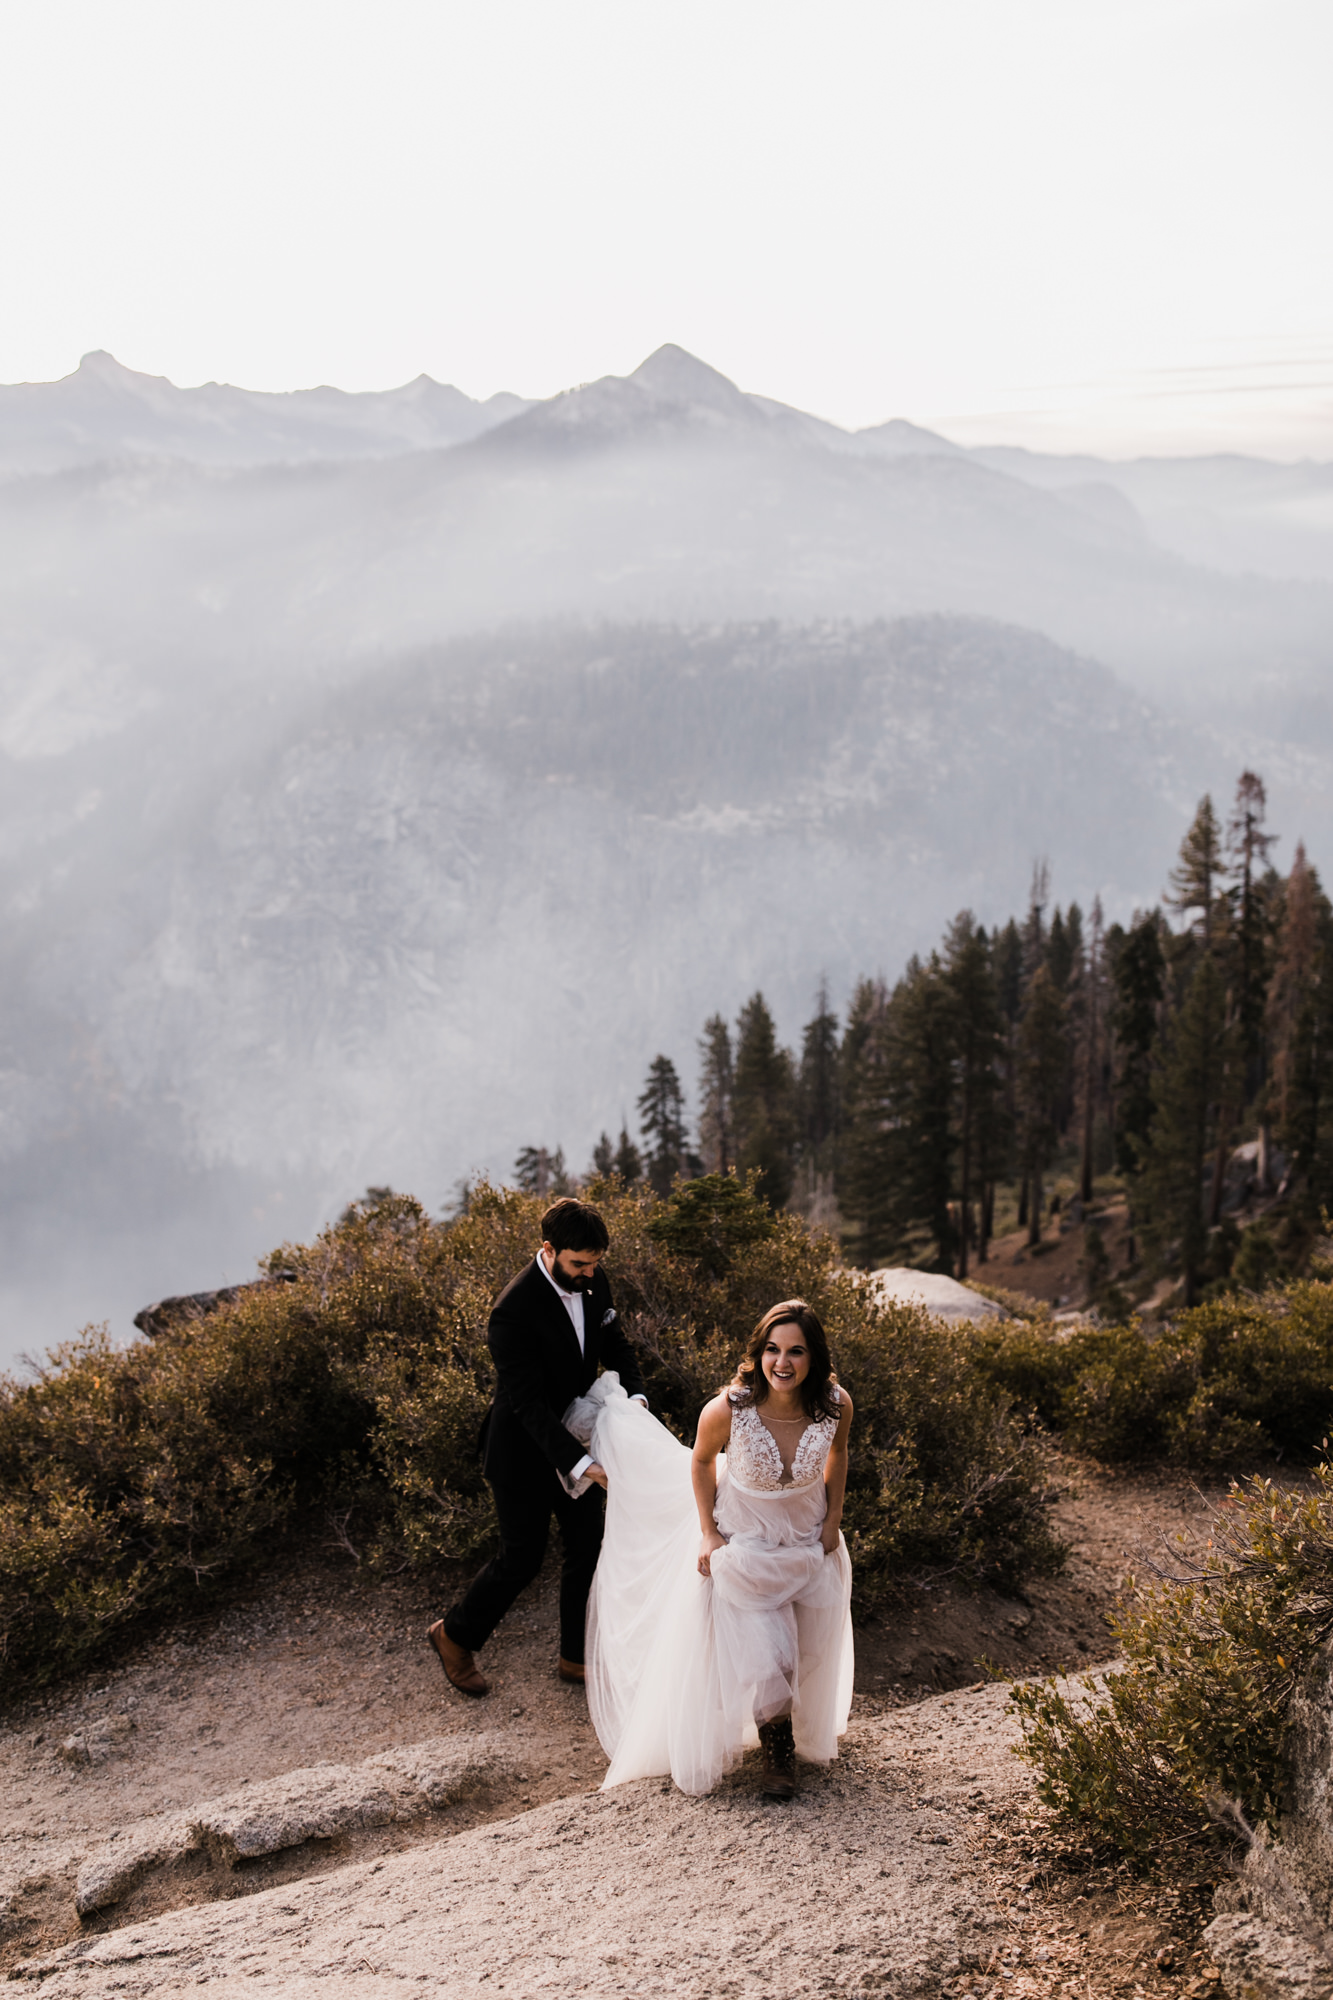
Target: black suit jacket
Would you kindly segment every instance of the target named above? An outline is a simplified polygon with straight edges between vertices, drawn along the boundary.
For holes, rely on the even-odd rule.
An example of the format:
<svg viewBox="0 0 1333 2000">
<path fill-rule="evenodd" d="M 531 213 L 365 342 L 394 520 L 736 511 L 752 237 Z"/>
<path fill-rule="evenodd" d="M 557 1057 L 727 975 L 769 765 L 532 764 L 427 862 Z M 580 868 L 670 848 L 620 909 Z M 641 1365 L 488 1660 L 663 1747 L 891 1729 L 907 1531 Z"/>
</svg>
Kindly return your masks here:
<svg viewBox="0 0 1333 2000">
<path fill-rule="evenodd" d="M 643 1393 L 643 1378 L 633 1349 L 621 1328 L 607 1279 L 599 1267 L 583 1299 L 585 1335 L 582 1355 L 570 1315 L 536 1258 L 505 1287 L 491 1312 L 487 1341 L 496 1368 L 496 1392 L 486 1428 L 483 1468 L 488 1480 L 546 1486 L 553 1467 L 568 1474 L 587 1450 L 559 1420 L 571 1401 L 588 1391 L 602 1366 L 616 1370 L 627 1394 Z"/>
</svg>

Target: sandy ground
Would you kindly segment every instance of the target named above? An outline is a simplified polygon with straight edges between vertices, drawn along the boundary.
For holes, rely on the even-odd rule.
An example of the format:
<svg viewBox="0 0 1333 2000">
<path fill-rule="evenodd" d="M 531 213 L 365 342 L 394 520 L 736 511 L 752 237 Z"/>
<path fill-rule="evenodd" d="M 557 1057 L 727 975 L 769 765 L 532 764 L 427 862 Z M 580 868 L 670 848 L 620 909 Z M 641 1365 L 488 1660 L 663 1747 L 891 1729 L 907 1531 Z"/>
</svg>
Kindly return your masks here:
<svg viewBox="0 0 1333 2000">
<path fill-rule="evenodd" d="M 0 1966 L 13 1973 L 76 1943 L 80 1958 L 49 1974 L 51 1993 L 165 1992 L 185 1978 L 184 1961 L 155 1959 L 165 1985 L 125 1948 L 139 1931 L 174 1940 L 214 1983 L 243 1975 L 232 1956 L 263 1931 L 279 1990 L 297 1992 L 266 1913 L 296 1896 L 310 1937 L 347 1929 L 348 1913 L 387 1895 L 402 1948 L 393 1987 L 421 1975 L 441 1993 L 499 1990 L 484 1961 L 493 1948 L 496 1856 L 532 1887 L 535 1916 L 512 1947 L 527 1967 L 509 1992 L 803 1992 L 777 1969 L 787 1953 L 810 1960 L 811 1989 L 1054 1993 L 1076 1975 L 1078 1993 L 1201 1991 L 1196 1937 L 1208 1914 L 1207 1884 L 1147 1890 L 1099 1858 L 1054 1845 L 1008 1742 L 1001 1689 L 982 1687 L 984 1661 L 1007 1673 L 1079 1669 L 1112 1653 L 1105 1617 L 1139 1547 L 1202 1520 L 1207 1501 L 1186 1478 L 1125 1476 L 1069 1465 L 1060 1518 L 1072 1549 L 1066 1574 L 1013 1599 L 941 1589 L 919 1593 L 901 1615 L 858 1631 L 858 1691 L 844 1757 L 830 1771 L 809 1773 L 796 1809 L 763 1804 L 748 1768 L 705 1802 L 652 1786 L 598 1794 L 604 1764 L 580 1691 L 556 1680 L 552 1566 L 507 1618 L 484 1657 L 495 1686 L 486 1702 L 467 1702 L 448 1689 L 421 1637 L 446 1591 L 415 1580 L 374 1584 L 330 1548 L 315 1547 L 195 1621 L 130 1648 L 116 1666 L 6 1710 L 0 1740 Z M 351 1763 L 398 1744 L 480 1729 L 504 1733 L 519 1753 L 514 1773 L 424 1822 L 317 1841 L 230 1870 L 201 1854 L 153 1875 L 123 1903 L 81 1924 L 71 1898 L 79 1859 L 113 1832 L 254 1780 L 326 1760 Z M 553 1930 L 539 1912 L 579 1884 L 596 1900 L 634 1908 L 635 1964 L 617 1972 L 602 1917 Z M 770 1869 L 788 1877 L 841 1852 L 835 1943 L 784 1882 L 773 1902 Z M 769 1946 L 750 1953 L 751 1929 L 713 1929 L 730 1885 Z M 674 1881 L 692 1853 L 668 1919 L 641 1907 L 644 1882 Z M 65 1762 L 59 1750 L 72 1735 L 93 1745 L 98 1762 Z M 439 1983 L 441 1936 L 450 1938 L 458 1984 Z M 350 1965 L 348 1991 L 374 1993 L 379 1976 Z"/>
</svg>

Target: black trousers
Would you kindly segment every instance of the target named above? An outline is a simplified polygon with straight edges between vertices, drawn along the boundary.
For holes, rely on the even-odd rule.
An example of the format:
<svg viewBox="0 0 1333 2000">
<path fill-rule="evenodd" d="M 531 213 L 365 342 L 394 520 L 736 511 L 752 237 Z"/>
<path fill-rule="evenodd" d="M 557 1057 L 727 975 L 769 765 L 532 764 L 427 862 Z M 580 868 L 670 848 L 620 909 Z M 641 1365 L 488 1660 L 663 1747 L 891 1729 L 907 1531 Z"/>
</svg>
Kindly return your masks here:
<svg viewBox="0 0 1333 2000">
<path fill-rule="evenodd" d="M 602 1489 L 595 1484 L 577 1501 L 568 1496 L 552 1469 L 540 1485 L 492 1482 L 501 1538 L 501 1552 L 479 1572 L 463 1598 L 444 1615 L 447 1636 L 471 1652 L 480 1649 L 523 1589 L 538 1575 L 544 1558 L 552 1512 L 560 1531 L 563 1549 L 560 1591 L 560 1655 L 572 1663 L 584 1662 L 584 1630 L 587 1601 L 602 1542 L 604 1515 Z"/>
</svg>

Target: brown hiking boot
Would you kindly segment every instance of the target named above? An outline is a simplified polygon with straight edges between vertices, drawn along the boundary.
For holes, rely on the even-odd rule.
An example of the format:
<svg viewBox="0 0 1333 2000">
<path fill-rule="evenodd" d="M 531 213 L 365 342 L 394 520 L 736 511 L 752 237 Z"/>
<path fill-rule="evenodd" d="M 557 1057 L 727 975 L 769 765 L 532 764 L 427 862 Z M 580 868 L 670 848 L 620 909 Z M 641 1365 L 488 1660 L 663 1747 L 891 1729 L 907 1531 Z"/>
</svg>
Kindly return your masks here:
<svg viewBox="0 0 1333 2000">
<path fill-rule="evenodd" d="M 796 1794 L 796 1766 L 792 1723 L 788 1716 L 760 1726 L 759 1733 L 763 1765 L 762 1792 L 764 1796 L 786 1801 Z"/>
<path fill-rule="evenodd" d="M 584 1684 L 586 1680 L 586 1671 L 583 1663 L 570 1661 L 561 1655 L 558 1659 L 558 1674 L 561 1681 L 577 1684 Z"/>
<path fill-rule="evenodd" d="M 478 1670 L 472 1653 L 452 1640 L 445 1630 L 443 1620 L 438 1620 L 428 1630 L 427 1637 L 439 1659 L 447 1679 L 457 1690 L 469 1696 L 480 1697 L 490 1693 L 490 1684 Z"/>
</svg>

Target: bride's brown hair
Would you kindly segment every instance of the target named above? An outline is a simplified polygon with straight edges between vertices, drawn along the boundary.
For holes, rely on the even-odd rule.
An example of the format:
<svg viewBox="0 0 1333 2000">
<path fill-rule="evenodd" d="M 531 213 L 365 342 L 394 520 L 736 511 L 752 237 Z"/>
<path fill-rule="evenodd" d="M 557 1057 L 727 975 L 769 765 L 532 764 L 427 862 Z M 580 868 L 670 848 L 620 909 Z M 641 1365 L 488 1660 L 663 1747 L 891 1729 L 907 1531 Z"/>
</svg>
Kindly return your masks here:
<svg viewBox="0 0 1333 2000">
<path fill-rule="evenodd" d="M 745 1394 L 756 1407 L 768 1398 L 770 1386 L 762 1366 L 762 1356 L 775 1327 L 790 1323 L 800 1328 L 809 1353 L 809 1369 L 798 1390 L 806 1415 L 812 1421 L 839 1417 L 841 1412 L 836 1393 L 836 1382 L 825 1332 L 817 1315 L 804 1300 L 794 1299 L 775 1304 L 761 1317 L 738 1368 L 729 1395 Z"/>
</svg>

